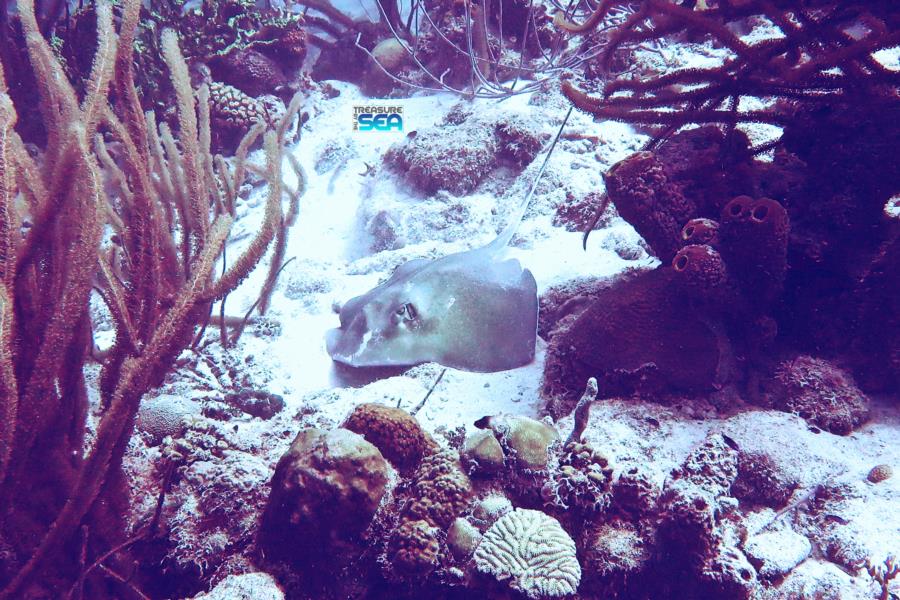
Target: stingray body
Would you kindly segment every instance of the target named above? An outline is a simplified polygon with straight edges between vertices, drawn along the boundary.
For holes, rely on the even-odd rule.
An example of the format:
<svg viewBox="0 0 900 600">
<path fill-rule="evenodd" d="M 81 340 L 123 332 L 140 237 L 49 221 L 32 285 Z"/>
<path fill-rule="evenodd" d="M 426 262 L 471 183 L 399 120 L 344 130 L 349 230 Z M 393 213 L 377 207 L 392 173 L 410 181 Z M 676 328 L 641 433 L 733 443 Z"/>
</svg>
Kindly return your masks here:
<svg viewBox="0 0 900 600">
<path fill-rule="evenodd" d="M 333 360 L 356 367 L 403 366 L 431 362 L 469 371 L 492 372 L 515 368 L 530 363 L 534 359 L 538 314 L 537 288 L 533 274 L 516 260 L 504 257 L 505 251 L 523 215 L 546 164 L 546 158 L 530 191 L 520 206 L 516 216 L 497 238 L 484 247 L 452 254 L 436 260 L 412 260 L 398 267 L 390 278 L 365 294 L 352 298 L 340 309 L 340 327 L 329 331 L 326 337 L 327 350 Z M 571 109 L 547 153 L 548 159 L 570 113 Z"/>
</svg>

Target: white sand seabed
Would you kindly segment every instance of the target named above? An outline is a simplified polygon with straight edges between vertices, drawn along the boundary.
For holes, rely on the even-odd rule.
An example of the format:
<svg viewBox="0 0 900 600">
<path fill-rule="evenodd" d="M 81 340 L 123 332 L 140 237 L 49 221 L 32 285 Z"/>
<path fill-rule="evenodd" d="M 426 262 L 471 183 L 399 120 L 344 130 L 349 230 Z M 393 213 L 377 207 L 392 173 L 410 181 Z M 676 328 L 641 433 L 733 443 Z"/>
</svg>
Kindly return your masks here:
<svg viewBox="0 0 900 600">
<path fill-rule="evenodd" d="M 293 152 L 309 178 L 297 221 L 290 233 L 286 257 L 295 259 L 282 272 L 269 315 L 281 323 L 281 336 L 259 339 L 248 333 L 241 338 L 241 352 L 254 355 L 258 364 L 267 371 L 269 391 L 284 395 L 289 407 L 296 407 L 305 396 L 329 389 L 360 385 L 352 371 L 334 366 L 324 347 L 325 332 L 339 323 L 332 306 L 367 291 L 390 274 L 395 267 L 412 258 L 441 256 L 488 243 L 503 226 L 530 185 L 543 154 L 509 186 L 518 194 L 501 197 L 489 190 L 495 176 L 510 178 L 502 168 L 471 195 L 461 199 L 442 194 L 422 199 L 396 174 L 382 166 L 382 154 L 409 131 L 435 125 L 460 101 L 450 94 L 375 102 L 362 96 L 353 85 L 331 82 L 342 93 L 337 98 L 317 101 L 303 109 L 311 115 Z M 652 265 L 655 261 L 638 248 L 639 238 L 629 225 L 618 218 L 609 229 L 595 233 L 586 252 L 581 248 L 581 234 L 550 225 L 555 189 L 539 190 L 509 252 L 533 272 L 540 292 L 552 285 L 579 277 L 612 275 L 626 268 Z M 544 349 L 541 341 L 535 362 L 520 369 L 490 374 L 470 373 L 449 369 L 418 417 L 429 427 L 467 424 L 484 415 L 505 412 L 536 415 Z M 544 178 L 565 181 L 570 189 L 582 195 L 602 187 L 601 171 L 610 165 L 601 163 L 582 140 L 560 141 Z M 617 123 L 597 123 L 575 112 L 565 130 L 609 140 L 603 156 L 613 162 L 635 150 L 641 137 Z M 405 133 L 353 132 L 351 126 L 352 107 L 357 104 L 399 104 L 404 107 Z M 396 378 L 374 382 L 366 388 L 376 402 L 382 393 L 396 397 L 402 389 L 408 397 L 396 398 L 407 409 L 419 403 L 441 368 L 417 368 L 400 379 L 414 379 L 403 383 Z M 368 250 L 370 237 L 365 230 L 367 217 L 386 209 L 415 243 L 374 254 Z M 470 223 L 443 223 L 437 232 L 427 228 L 439 220 L 420 217 L 454 201 L 480 206 L 482 216 L 488 215 L 482 231 L 473 236 Z M 476 100 L 475 109 L 519 113 L 543 120 L 547 135 L 555 132 L 564 111 L 536 111 L 523 95 L 500 104 Z M 266 271 L 261 265 L 227 300 L 227 314 L 242 315 L 256 299 Z M 235 236 L 256 231 L 265 190 L 259 187 L 240 207 Z M 316 407 L 338 421 L 362 399 L 358 393 L 339 395 L 331 404 Z M 641 259 L 627 262 L 602 245 L 607 236 L 623 238 L 635 246 Z M 317 174 L 316 165 L 327 151 L 343 157 L 334 167 Z M 247 237 L 227 249 L 230 256 L 236 256 Z M 362 175 L 370 166 L 377 169 L 372 177 Z M 293 174 L 286 170 L 286 180 L 293 186 Z"/>
</svg>

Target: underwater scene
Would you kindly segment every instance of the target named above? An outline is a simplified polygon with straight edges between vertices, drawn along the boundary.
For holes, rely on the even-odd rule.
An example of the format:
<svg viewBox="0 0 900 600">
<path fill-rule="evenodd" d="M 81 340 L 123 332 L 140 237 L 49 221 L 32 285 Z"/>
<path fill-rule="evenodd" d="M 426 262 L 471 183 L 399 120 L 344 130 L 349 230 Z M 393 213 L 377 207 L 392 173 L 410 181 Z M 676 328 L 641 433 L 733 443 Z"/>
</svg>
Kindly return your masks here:
<svg viewBox="0 0 900 600">
<path fill-rule="evenodd" d="M 0 600 L 900 600 L 900 320 L 900 3 L 882 0 L 0 0 Z"/>
</svg>

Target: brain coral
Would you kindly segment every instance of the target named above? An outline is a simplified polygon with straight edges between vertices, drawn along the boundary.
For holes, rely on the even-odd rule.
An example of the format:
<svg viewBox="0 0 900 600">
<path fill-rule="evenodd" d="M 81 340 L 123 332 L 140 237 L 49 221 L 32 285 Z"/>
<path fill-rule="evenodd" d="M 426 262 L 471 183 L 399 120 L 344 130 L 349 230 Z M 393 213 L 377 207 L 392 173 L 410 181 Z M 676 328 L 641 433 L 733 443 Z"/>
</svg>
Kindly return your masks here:
<svg viewBox="0 0 900 600">
<path fill-rule="evenodd" d="M 142 402 L 137 415 L 137 429 L 145 434 L 152 445 L 159 445 L 166 436 L 178 436 L 184 433 L 186 427 L 185 418 L 199 411 L 192 401 L 171 395 L 162 395 Z"/>
<path fill-rule="evenodd" d="M 345 428 L 360 434 L 379 449 L 384 457 L 403 473 L 411 472 L 418 466 L 424 454 L 432 452 L 436 446 L 428 434 L 422 429 L 414 417 L 401 409 L 373 403 L 366 403 L 356 406 L 344 424 Z"/>
<path fill-rule="evenodd" d="M 475 563 L 479 571 L 490 574 L 500 580 L 509 579 L 509 586 L 533 599 L 562 597 L 576 593 L 581 579 L 581 569 L 577 559 L 575 543 L 555 519 L 540 511 L 524 509 L 516 509 L 498 520 L 487 532 L 474 554 Z"/>
</svg>

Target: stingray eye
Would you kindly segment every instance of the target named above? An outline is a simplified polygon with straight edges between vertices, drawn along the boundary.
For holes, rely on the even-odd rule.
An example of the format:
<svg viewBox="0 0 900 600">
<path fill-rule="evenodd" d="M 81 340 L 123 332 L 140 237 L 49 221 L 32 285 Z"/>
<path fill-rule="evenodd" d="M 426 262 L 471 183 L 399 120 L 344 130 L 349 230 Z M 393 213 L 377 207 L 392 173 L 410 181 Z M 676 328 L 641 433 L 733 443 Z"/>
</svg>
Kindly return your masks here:
<svg viewBox="0 0 900 600">
<path fill-rule="evenodd" d="M 396 312 L 400 316 L 408 320 L 413 320 L 417 317 L 417 313 L 413 304 L 409 303 L 405 303 L 400 306 Z"/>
</svg>

